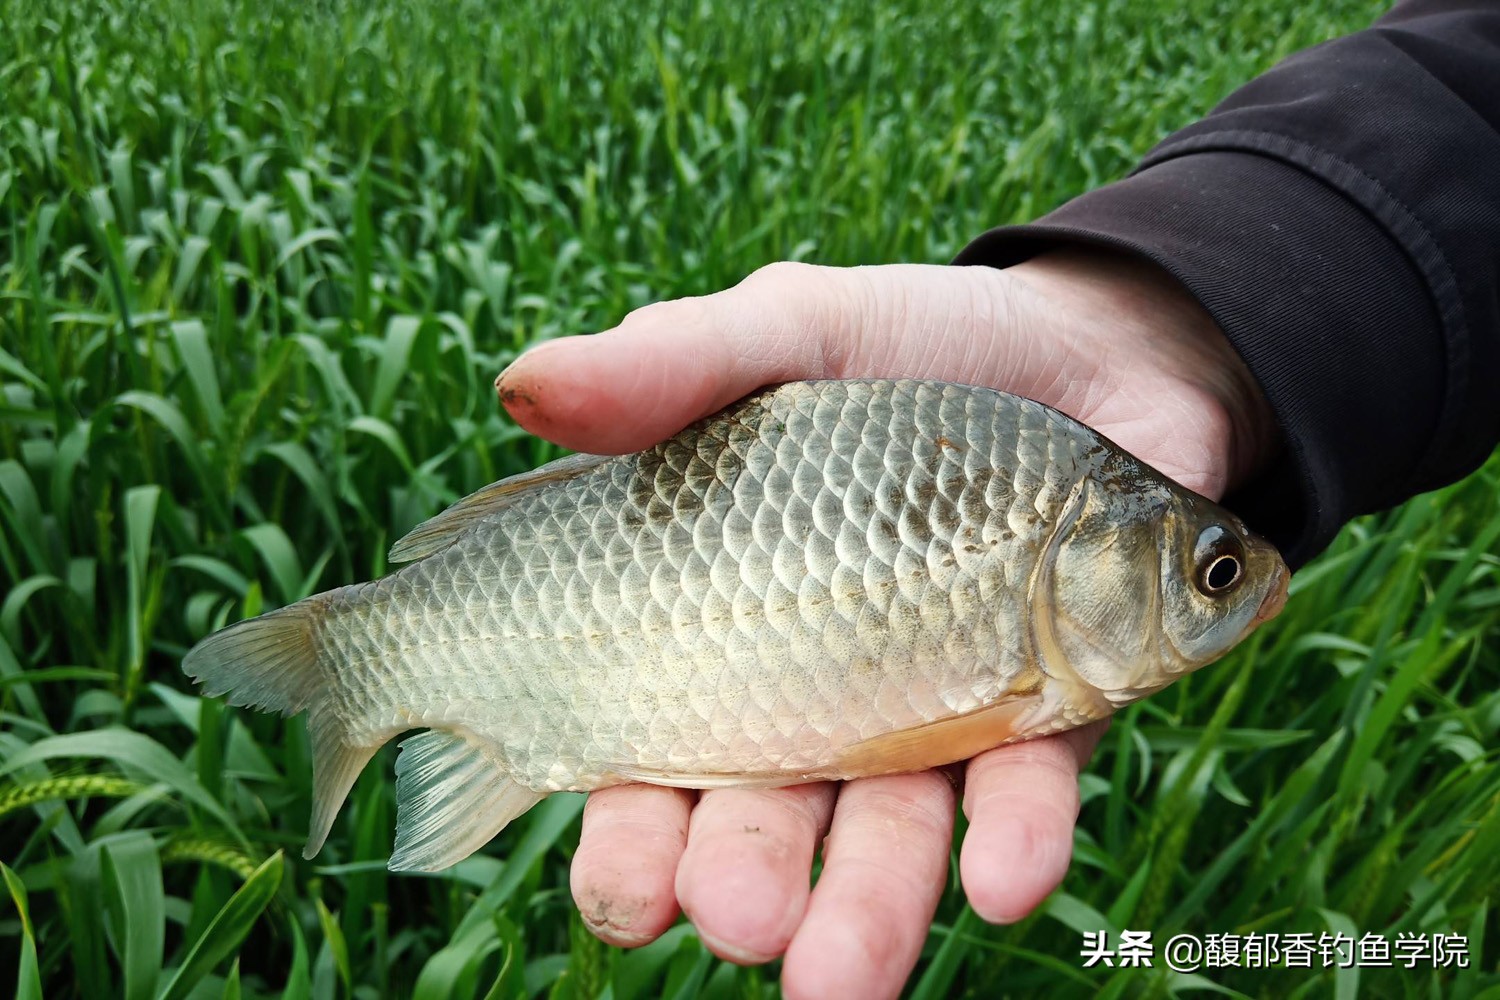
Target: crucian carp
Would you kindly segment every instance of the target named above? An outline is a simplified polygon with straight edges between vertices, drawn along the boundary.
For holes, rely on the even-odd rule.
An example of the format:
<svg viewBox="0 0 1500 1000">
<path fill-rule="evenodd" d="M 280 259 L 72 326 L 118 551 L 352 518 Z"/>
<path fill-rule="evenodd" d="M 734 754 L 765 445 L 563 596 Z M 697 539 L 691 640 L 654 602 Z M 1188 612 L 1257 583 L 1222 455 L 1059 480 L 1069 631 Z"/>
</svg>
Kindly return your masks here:
<svg viewBox="0 0 1500 1000">
<path fill-rule="evenodd" d="M 648 450 L 618 457 L 576 455 L 482 489 L 410 532 L 390 552 L 404 567 L 378 580 L 339 588 L 216 632 L 195 646 L 182 665 L 210 695 L 287 714 L 308 711 L 316 787 L 307 856 L 319 850 L 353 781 L 381 744 L 408 730 L 397 763 L 398 823 L 392 870 L 439 870 L 469 855 L 550 792 L 641 782 L 690 787 L 772 786 L 929 769 L 998 745 L 1096 721 L 1222 655 L 1284 604 L 1289 573 L 1275 549 L 1223 508 L 1175 484 L 1077 421 L 1038 403 L 987 389 L 917 379 L 792 382 L 760 391 Z"/>
</svg>

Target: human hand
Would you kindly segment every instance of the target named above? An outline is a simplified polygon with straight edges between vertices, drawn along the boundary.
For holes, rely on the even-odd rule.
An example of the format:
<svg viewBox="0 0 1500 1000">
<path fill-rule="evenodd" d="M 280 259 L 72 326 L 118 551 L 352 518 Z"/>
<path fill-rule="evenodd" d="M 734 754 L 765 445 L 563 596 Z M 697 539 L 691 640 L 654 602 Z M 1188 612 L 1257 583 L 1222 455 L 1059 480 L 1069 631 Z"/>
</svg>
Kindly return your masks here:
<svg viewBox="0 0 1500 1000">
<path fill-rule="evenodd" d="M 990 386 L 1045 402 L 1085 422 L 1187 487 L 1214 498 L 1258 467 L 1272 445 L 1271 415 L 1251 378 L 1209 316 L 1175 282 L 1154 267 L 1105 252 L 1068 250 L 1006 269 L 897 265 L 845 269 L 773 264 L 722 293 L 646 306 L 603 335 L 548 342 L 525 354 L 496 381 L 502 401 L 519 424 L 542 437 L 584 452 L 623 453 L 643 449 L 764 384 L 801 379 L 911 376 Z M 954 784 L 941 771 L 774 789 L 685 790 L 630 784 L 591 794 L 572 871 L 572 891 L 586 922 L 602 939 L 621 946 L 645 945 L 672 924 L 680 906 L 714 954 L 743 964 L 785 956 L 782 987 L 787 996 L 896 996 L 915 962 L 946 880 L 955 802 Z M 988 921 L 1021 919 L 1060 883 L 1070 860 L 1079 802 L 1077 776 L 1104 730 L 1099 725 L 988 751 L 965 765 L 963 807 L 970 824 L 961 849 L 960 872 L 969 902 Z M 822 876 L 810 891 L 809 869 L 824 835 Z"/>
</svg>

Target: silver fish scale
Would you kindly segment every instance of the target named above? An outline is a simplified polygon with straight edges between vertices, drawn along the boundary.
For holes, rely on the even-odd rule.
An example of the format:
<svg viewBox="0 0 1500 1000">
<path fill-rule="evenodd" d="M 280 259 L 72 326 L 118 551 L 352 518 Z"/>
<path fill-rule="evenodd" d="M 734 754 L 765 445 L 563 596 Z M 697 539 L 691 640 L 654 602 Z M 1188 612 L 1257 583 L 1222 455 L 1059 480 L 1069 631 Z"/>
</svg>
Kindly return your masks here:
<svg viewBox="0 0 1500 1000">
<path fill-rule="evenodd" d="M 326 662 L 340 662 L 335 709 L 352 734 L 376 743 L 411 727 L 458 725 L 491 742 L 517 780 L 538 790 L 582 789 L 609 782 L 621 765 L 677 777 L 826 772 L 841 750 L 857 742 L 971 711 L 991 702 L 1029 674 L 1025 590 L 1060 507 L 1076 483 L 1107 455 L 1098 438 L 1042 406 L 999 394 L 934 381 L 798 382 L 762 392 L 648 451 L 604 462 L 575 478 L 531 490 L 469 529 L 451 547 L 381 580 L 344 591 L 318 632 Z"/>
</svg>

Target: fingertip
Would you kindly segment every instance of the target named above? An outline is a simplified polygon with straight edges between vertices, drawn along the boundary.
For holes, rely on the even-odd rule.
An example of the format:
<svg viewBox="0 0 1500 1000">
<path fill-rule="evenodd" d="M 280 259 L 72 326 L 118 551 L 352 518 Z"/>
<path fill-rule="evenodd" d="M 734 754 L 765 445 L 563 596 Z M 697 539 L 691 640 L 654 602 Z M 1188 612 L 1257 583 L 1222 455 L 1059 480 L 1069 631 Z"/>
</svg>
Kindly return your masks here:
<svg viewBox="0 0 1500 1000">
<path fill-rule="evenodd" d="M 639 385 L 634 373 L 642 359 L 630 356 L 619 357 L 618 345 L 609 339 L 609 333 L 548 341 L 531 348 L 502 372 L 495 383 L 498 398 L 513 420 L 530 433 L 574 450 L 604 454 L 621 453 L 642 448 L 653 433 L 658 439 L 680 430 L 678 426 L 657 434 L 652 413 L 661 409 L 660 393 Z"/>
<path fill-rule="evenodd" d="M 810 852 L 804 862 L 798 849 L 784 851 L 777 845 L 768 852 L 759 846 L 736 852 L 734 845 L 725 843 L 710 857 L 698 853 L 687 857 L 678 872 L 675 889 L 685 914 L 710 952 L 737 966 L 757 966 L 783 954 L 807 907 L 808 878 L 811 870 Z"/>
<path fill-rule="evenodd" d="M 824 375 L 824 342 L 846 323 L 857 329 L 859 305 L 831 308 L 849 294 L 833 287 L 844 280 L 840 270 L 789 266 L 764 269 L 757 281 L 711 295 L 658 302 L 633 311 L 612 329 L 594 335 L 567 337 L 545 342 L 526 351 L 496 379 L 496 391 L 509 414 L 526 430 L 575 450 L 613 455 L 642 450 L 767 383 Z"/>
<path fill-rule="evenodd" d="M 570 870 L 570 890 L 584 922 L 597 937 L 619 947 L 635 947 L 649 943 L 671 926 L 679 911 L 672 883 L 685 841 L 692 796 L 679 790 L 629 784 L 592 793 L 585 808 L 582 836 Z"/>
<path fill-rule="evenodd" d="M 960 853 L 960 874 L 969 902 L 980 916 L 993 923 L 1012 923 L 1025 917 L 1061 883 L 1071 862 L 1074 826 L 1079 806 L 1077 775 L 1082 747 L 1056 736 L 989 750 L 969 763 L 964 806 L 970 821 Z"/>
<path fill-rule="evenodd" d="M 762 384 L 765 373 L 757 366 L 740 365 L 744 343 L 761 335 L 755 323 L 729 322 L 714 296 L 659 302 L 630 313 L 618 326 L 597 334 L 567 337 L 541 343 L 522 354 L 496 380 L 497 395 L 511 416 L 526 430 L 566 447 L 599 454 L 621 454 L 647 448 Z"/>
<path fill-rule="evenodd" d="M 994 924 L 1011 924 L 1025 918 L 1061 883 L 1071 860 L 1072 841 L 1071 830 L 1059 831 L 1020 817 L 998 816 L 970 825 L 960 852 L 960 875 L 969 904 L 982 919 Z"/>
<path fill-rule="evenodd" d="M 640 947 L 655 941 L 675 921 L 678 911 L 676 904 L 646 893 L 634 894 L 622 887 L 608 894 L 593 894 L 574 886 L 574 900 L 585 925 L 592 934 L 607 944 L 626 949 Z"/>
<path fill-rule="evenodd" d="M 736 965 L 744 966 L 761 965 L 773 960 L 782 954 L 780 947 L 763 948 L 741 945 L 737 939 L 722 938 L 694 922 L 694 928 L 705 947 L 718 958 Z M 694 918 L 689 914 L 689 921 Z"/>
<path fill-rule="evenodd" d="M 762 964 L 782 955 L 805 911 L 807 890 L 795 885 L 798 875 L 793 869 L 803 867 L 752 855 L 736 867 L 724 867 L 721 860 L 707 865 L 690 861 L 679 869 L 677 892 L 684 912 L 709 950 L 721 959 L 740 965 Z M 810 862 L 799 877 L 805 880 L 810 870 Z"/>
<path fill-rule="evenodd" d="M 782 954 L 802 921 L 810 891 L 810 869 L 815 849 L 831 813 L 835 793 L 832 785 L 820 784 L 773 790 L 729 789 L 705 793 L 693 817 L 688 847 L 677 870 L 676 895 L 706 946 L 721 958 L 739 964 L 761 964 Z"/>
<path fill-rule="evenodd" d="M 762 964 L 782 955 L 805 911 L 807 889 L 792 883 L 800 876 L 780 864 L 749 859 L 741 868 L 727 868 L 696 865 L 682 868 L 676 889 L 684 912 L 709 950 L 724 960 L 741 965 Z M 794 865 L 802 869 L 800 878 L 806 880 L 811 866 Z"/>
</svg>

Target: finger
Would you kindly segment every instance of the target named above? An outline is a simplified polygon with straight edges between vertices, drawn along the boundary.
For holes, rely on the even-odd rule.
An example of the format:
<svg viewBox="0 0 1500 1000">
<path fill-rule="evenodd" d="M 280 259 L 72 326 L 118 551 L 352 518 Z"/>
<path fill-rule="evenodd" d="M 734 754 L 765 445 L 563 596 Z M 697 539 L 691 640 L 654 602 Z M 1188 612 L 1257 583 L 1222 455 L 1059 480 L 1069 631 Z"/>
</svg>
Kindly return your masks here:
<svg viewBox="0 0 1500 1000">
<path fill-rule="evenodd" d="M 666 438 L 694 420 L 769 382 L 817 376 L 824 370 L 817 352 L 827 329 L 814 322 L 819 300 L 839 300 L 846 277 L 841 269 L 782 265 L 762 269 L 738 286 L 712 295 L 656 303 L 633 311 L 616 328 L 595 336 L 566 338 L 541 344 L 518 359 L 497 379 L 497 391 L 510 414 L 529 431 L 575 449 L 605 453 L 633 451 Z"/>
<path fill-rule="evenodd" d="M 970 824 L 960 853 L 960 872 L 968 900 L 978 914 L 990 922 L 1011 923 L 1032 911 L 1062 880 L 1071 859 L 1074 827 L 1079 809 L 1078 771 L 1092 753 L 1104 726 L 1095 724 L 1072 732 L 998 748 L 976 756 L 967 768 L 964 808 Z"/>
<path fill-rule="evenodd" d="M 726 789 L 704 792 L 691 817 L 688 845 L 677 871 L 676 896 L 706 945 L 718 956 L 742 964 L 761 963 L 782 954 L 800 922 L 807 904 L 814 851 L 828 824 L 835 796 L 835 785 L 820 783 L 780 789 Z"/>
<path fill-rule="evenodd" d="M 581 839 L 571 867 L 571 891 L 584 921 L 599 938 L 622 947 L 638 946 L 654 940 L 674 922 L 678 912 L 672 881 L 685 846 L 693 793 L 679 789 L 633 784 L 603 789 L 589 795 L 584 811 Z"/>
<path fill-rule="evenodd" d="M 842 786 L 824 856 L 824 866 L 804 919 L 787 952 L 783 967 L 782 988 L 787 997 L 897 997 L 918 957 L 946 880 L 954 814 L 954 791 L 947 777 L 931 772 L 854 780 Z"/>
<path fill-rule="evenodd" d="M 784 263 L 761 269 L 734 288 L 710 295 L 654 304 L 632 312 L 618 327 L 597 335 L 549 341 L 526 353 L 497 378 L 497 391 L 510 414 L 527 430 L 576 450 L 620 454 L 646 447 L 765 384 L 796 379 L 869 375 L 934 377 L 1017 387 L 998 361 L 1009 356 L 999 311 L 1004 288 L 1019 285 L 993 269 L 906 265 L 845 269 Z M 1032 367 L 1046 364 L 1054 347 L 1047 340 L 1020 353 Z"/>
</svg>

